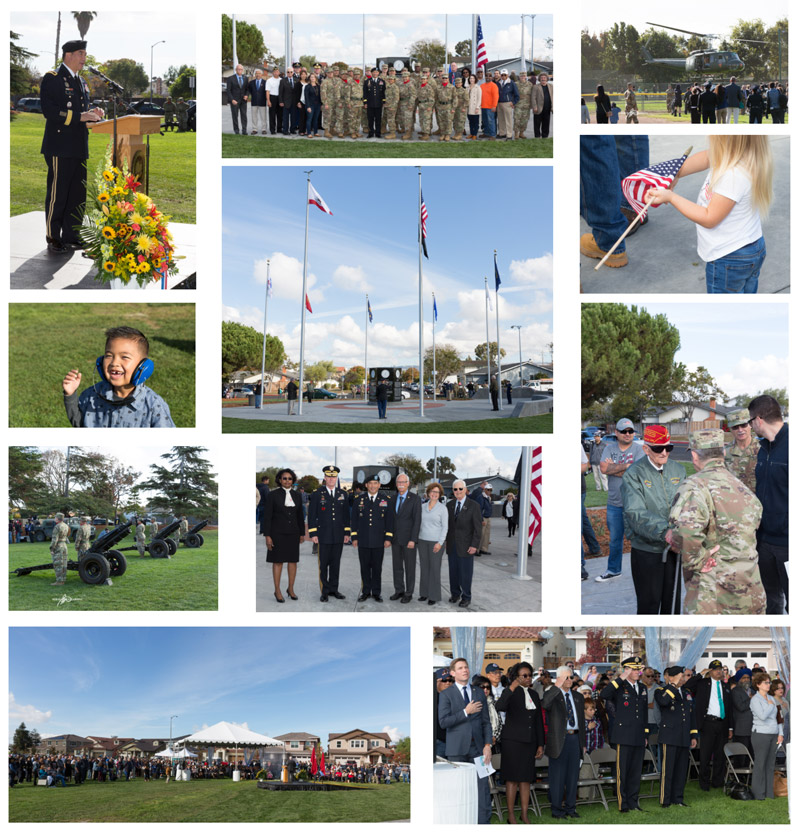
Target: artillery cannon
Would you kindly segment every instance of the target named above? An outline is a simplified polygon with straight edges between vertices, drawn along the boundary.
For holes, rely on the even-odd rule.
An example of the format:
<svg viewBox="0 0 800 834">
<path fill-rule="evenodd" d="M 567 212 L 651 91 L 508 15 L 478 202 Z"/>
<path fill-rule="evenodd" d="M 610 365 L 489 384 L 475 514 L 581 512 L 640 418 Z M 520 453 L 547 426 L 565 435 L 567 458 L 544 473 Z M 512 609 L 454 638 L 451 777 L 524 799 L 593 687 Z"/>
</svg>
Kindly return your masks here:
<svg viewBox="0 0 800 834">
<path fill-rule="evenodd" d="M 124 574 L 127 567 L 127 561 L 122 553 L 122 549 L 113 549 L 115 545 L 128 535 L 132 522 L 128 522 L 119 526 L 106 529 L 103 533 L 92 542 L 90 547 L 79 561 L 69 560 L 67 564 L 67 570 L 77 570 L 82 581 L 90 585 L 112 584 L 110 577 L 116 577 Z M 35 571 L 52 569 L 52 562 L 48 564 L 18 568 L 14 572 L 18 576 L 23 576 Z"/>
<path fill-rule="evenodd" d="M 144 549 L 153 558 L 169 558 L 177 552 L 177 543 L 168 536 L 178 528 L 181 521 L 176 520 L 162 528 L 149 544 L 146 544 Z M 125 551 L 139 550 L 136 546 L 131 546 L 122 549 Z"/>
<path fill-rule="evenodd" d="M 208 520 L 204 520 L 188 530 L 185 536 L 179 539 L 179 541 L 189 548 L 200 548 L 204 543 L 204 537 L 199 531 L 208 525 Z"/>
</svg>

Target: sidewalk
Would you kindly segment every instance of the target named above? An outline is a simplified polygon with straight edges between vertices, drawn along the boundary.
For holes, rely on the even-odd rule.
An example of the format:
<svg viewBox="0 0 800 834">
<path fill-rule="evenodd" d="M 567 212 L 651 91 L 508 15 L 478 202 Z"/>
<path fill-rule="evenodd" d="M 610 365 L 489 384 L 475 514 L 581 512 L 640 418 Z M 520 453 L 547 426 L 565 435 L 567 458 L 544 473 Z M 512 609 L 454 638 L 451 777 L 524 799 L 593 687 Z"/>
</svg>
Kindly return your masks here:
<svg viewBox="0 0 800 834">
<path fill-rule="evenodd" d="M 283 567 L 281 593 L 287 602 L 281 605 L 275 600 L 271 566 L 266 561 L 266 548 L 263 536 L 257 534 L 256 557 L 256 610 L 285 613 L 308 612 L 426 612 L 439 615 L 444 611 L 451 613 L 500 612 L 541 612 L 541 537 L 535 541 L 527 566 L 528 581 L 515 579 L 517 556 L 517 537 L 508 538 L 507 525 L 502 519 L 492 519 L 491 555 L 474 558 L 473 599 L 468 609 L 447 602 L 449 591 L 447 555 L 443 556 L 441 574 L 443 600 L 432 606 L 416 600 L 419 594 L 419 560 L 417 564 L 416 586 L 413 600 L 406 604 L 388 599 L 393 593 L 391 548 L 385 550 L 382 574 L 382 604 L 370 599 L 362 603 L 356 602 L 360 592 L 360 573 L 357 549 L 346 544 L 342 555 L 339 586 L 346 599 L 338 600 L 331 597 L 327 603 L 320 602 L 317 557 L 311 553 L 312 545 L 309 541 L 301 544 L 295 590 L 298 601 L 292 601 L 285 593 L 287 585 L 287 566 Z"/>
</svg>

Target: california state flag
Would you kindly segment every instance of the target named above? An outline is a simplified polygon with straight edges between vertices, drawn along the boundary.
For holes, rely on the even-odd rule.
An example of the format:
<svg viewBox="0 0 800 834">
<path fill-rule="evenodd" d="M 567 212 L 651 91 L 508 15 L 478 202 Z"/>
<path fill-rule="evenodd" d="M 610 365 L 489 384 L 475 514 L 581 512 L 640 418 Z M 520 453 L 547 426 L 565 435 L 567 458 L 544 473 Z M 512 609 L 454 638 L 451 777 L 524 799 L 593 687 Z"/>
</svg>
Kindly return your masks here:
<svg viewBox="0 0 800 834">
<path fill-rule="evenodd" d="M 314 205 L 324 212 L 332 216 L 332 212 L 323 199 L 315 189 L 313 185 L 309 181 L 309 204 Z"/>
</svg>

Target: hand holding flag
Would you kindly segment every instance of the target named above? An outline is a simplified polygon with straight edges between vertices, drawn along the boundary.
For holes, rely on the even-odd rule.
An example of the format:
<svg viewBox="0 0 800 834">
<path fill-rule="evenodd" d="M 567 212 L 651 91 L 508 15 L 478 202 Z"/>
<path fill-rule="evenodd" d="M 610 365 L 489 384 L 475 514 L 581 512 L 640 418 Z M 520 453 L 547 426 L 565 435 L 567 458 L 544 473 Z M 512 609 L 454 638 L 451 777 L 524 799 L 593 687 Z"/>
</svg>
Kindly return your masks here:
<svg viewBox="0 0 800 834">
<path fill-rule="evenodd" d="M 648 204 L 659 205 L 655 200 L 655 196 L 648 193 L 653 189 L 669 189 L 692 149 L 691 146 L 682 156 L 640 170 L 623 179 L 621 185 L 624 196 L 635 211 L 641 215 L 640 223 L 644 221 Z"/>
</svg>

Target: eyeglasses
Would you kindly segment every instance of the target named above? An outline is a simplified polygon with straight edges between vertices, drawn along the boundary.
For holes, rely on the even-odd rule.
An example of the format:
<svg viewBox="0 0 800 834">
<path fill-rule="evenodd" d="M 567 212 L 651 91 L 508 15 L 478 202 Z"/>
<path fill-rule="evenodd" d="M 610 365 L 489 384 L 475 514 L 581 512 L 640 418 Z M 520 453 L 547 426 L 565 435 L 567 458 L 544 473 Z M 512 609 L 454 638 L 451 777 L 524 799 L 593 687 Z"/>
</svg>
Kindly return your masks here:
<svg viewBox="0 0 800 834">
<path fill-rule="evenodd" d="M 756 420 L 759 419 L 758 416 L 755 416 L 750 419 L 747 424 L 748 426 L 753 427 Z"/>
<path fill-rule="evenodd" d="M 523 674 L 519 674 L 518 677 L 521 678 L 530 678 L 533 676 L 529 673 L 525 673 Z"/>
<path fill-rule="evenodd" d="M 626 434 L 634 434 L 634 430 L 632 429 L 627 429 L 621 430 L 617 429 L 616 431 L 619 433 Z"/>
<path fill-rule="evenodd" d="M 652 452 L 656 454 L 660 454 L 665 451 L 669 453 L 673 450 L 674 446 L 673 444 L 659 445 L 652 445 L 648 444 Z"/>
<path fill-rule="evenodd" d="M 489 686 L 482 686 L 481 688 L 487 692 L 491 690 L 491 687 Z"/>
<path fill-rule="evenodd" d="M 453 491 L 464 491 L 465 489 L 465 487 L 453 487 Z"/>
</svg>

